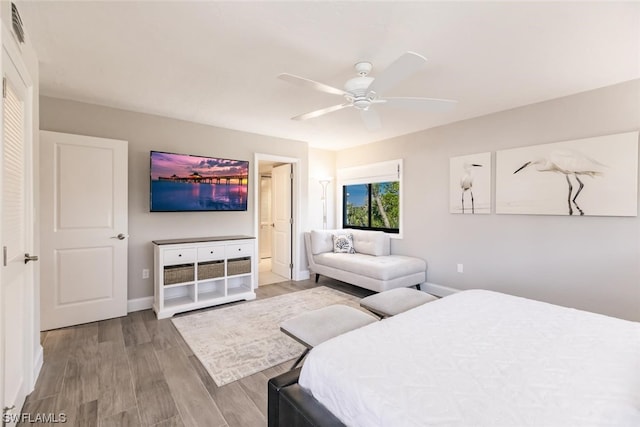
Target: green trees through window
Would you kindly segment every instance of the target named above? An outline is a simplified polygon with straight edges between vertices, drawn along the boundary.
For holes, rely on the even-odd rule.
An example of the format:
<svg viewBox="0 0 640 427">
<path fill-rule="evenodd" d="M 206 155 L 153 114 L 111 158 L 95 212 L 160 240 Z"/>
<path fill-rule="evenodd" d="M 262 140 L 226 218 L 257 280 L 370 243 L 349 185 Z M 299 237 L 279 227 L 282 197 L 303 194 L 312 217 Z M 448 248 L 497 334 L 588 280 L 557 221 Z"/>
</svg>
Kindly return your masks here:
<svg viewBox="0 0 640 427">
<path fill-rule="evenodd" d="M 380 230 L 392 233 L 399 233 L 399 221 L 400 217 L 399 198 L 400 181 L 387 182 L 349 185 L 343 187 L 343 228 L 356 228 Z"/>
</svg>

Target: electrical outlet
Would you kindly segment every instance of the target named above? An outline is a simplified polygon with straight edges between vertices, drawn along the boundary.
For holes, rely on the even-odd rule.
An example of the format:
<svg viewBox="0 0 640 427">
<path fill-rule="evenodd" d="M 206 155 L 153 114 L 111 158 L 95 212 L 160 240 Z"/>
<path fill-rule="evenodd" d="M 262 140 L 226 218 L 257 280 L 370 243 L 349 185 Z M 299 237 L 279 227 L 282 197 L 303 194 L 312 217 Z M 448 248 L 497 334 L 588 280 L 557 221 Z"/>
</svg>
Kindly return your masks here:
<svg viewBox="0 0 640 427">
<path fill-rule="evenodd" d="M 142 278 L 144 279 L 148 279 L 149 277 L 149 269 L 143 269 L 142 272 Z"/>
<path fill-rule="evenodd" d="M 457 265 L 457 272 L 459 273 L 463 273 L 463 264 L 459 263 Z"/>
</svg>

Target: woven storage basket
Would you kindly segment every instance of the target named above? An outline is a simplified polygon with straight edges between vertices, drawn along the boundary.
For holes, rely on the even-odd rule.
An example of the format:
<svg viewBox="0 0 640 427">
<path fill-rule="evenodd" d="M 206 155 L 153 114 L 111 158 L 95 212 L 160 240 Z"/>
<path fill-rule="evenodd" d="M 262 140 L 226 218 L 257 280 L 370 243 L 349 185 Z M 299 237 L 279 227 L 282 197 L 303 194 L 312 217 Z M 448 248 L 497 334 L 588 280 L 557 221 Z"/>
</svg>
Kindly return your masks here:
<svg viewBox="0 0 640 427">
<path fill-rule="evenodd" d="M 202 263 L 198 263 L 198 280 L 202 280 L 216 278 L 224 276 L 224 260 L 214 261 Z"/>
<path fill-rule="evenodd" d="M 227 263 L 227 276 L 236 275 L 250 273 L 251 271 L 251 261 L 250 257 L 243 258 L 229 259 Z"/>
<path fill-rule="evenodd" d="M 168 285 L 185 282 L 190 282 L 194 280 L 194 264 L 185 264 L 183 265 L 168 266 L 164 268 L 164 285 Z"/>
</svg>

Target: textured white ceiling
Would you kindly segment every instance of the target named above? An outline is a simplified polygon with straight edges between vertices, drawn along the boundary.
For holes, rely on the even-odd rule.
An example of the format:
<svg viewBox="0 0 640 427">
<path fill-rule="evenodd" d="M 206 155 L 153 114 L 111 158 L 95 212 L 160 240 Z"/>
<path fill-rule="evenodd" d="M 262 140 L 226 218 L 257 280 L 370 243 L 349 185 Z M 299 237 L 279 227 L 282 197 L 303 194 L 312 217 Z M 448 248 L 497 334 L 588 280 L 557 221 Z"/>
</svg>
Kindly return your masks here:
<svg viewBox="0 0 640 427">
<path fill-rule="evenodd" d="M 640 2 L 550 2 L 338 2 L 90 1 L 21 1 L 19 5 L 25 26 L 41 60 L 40 82 L 41 94 L 176 118 L 245 131 L 305 141 L 316 147 L 338 149 L 380 140 L 452 122 L 630 80 L 640 77 Z M 353 63 L 364 60 L 374 63 L 373 77 L 405 51 L 414 51 L 429 58 L 426 67 L 386 95 L 455 99 L 460 102 L 453 113 L 421 113 L 378 106 L 383 123 L 381 131 L 366 131 L 355 109 L 347 109 L 303 122 L 291 121 L 290 117 L 339 103 L 343 98 L 292 85 L 275 78 L 284 71 L 341 88 L 346 80 L 354 76 Z"/>
</svg>

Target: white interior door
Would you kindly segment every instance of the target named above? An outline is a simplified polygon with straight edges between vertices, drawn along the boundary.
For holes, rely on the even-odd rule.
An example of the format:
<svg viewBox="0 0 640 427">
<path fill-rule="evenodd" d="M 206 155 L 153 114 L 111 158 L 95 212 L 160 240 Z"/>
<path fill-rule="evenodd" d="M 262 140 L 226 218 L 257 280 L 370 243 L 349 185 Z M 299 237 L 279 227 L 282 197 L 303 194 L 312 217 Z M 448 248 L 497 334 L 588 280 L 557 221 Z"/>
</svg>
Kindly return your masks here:
<svg viewBox="0 0 640 427">
<path fill-rule="evenodd" d="M 262 259 L 271 257 L 271 242 L 273 223 L 271 210 L 272 196 L 272 189 L 271 176 L 260 176 L 260 224 L 259 247 L 259 257 Z"/>
<path fill-rule="evenodd" d="M 33 368 L 30 340 L 34 339 L 32 329 L 34 305 L 32 300 L 33 276 L 33 263 L 25 261 L 25 254 L 30 253 L 33 257 L 33 225 L 32 138 L 28 130 L 30 125 L 27 119 L 27 88 L 10 58 L 3 48 L 2 55 L 2 67 L 6 86 L 3 94 L 2 121 L 2 252 L 1 292 L 2 360 L 1 380 L 3 416 L 4 425 L 15 425 L 15 419 L 10 416 L 18 414 L 31 387 L 28 370 Z"/>
<path fill-rule="evenodd" d="M 292 216 L 292 164 L 286 164 L 272 168 L 272 213 L 274 228 L 273 226 L 272 245 L 272 272 L 291 280 Z"/>
<path fill-rule="evenodd" d="M 128 235 L 127 188 L 127 142 L 123 141 L 45 131 L 41 131 L 41 210 L 42 214 L 41 269 L 41 328 L 45 330 L 127 315 L 127 239 Z"/>
</svg>

